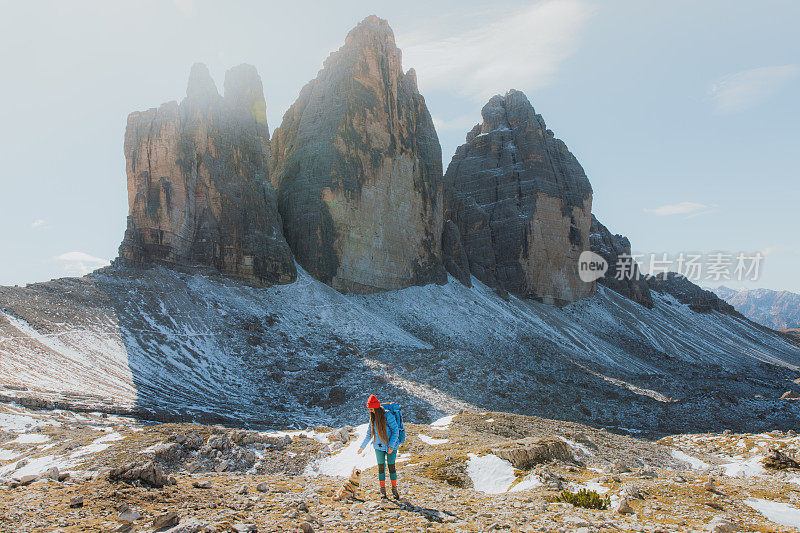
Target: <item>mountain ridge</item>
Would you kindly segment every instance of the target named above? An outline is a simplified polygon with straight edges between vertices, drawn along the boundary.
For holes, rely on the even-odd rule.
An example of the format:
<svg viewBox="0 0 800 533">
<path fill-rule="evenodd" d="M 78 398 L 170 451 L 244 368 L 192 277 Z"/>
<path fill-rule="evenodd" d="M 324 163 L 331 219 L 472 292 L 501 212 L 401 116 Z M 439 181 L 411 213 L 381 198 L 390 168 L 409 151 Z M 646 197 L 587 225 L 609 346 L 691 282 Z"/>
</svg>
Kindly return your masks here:
<svg viewBox="0 0 800 533">
<path fill-rule="evenodd" d="M 714 292 L 744 315 L 755 322 L 776 330 L 790 330 L 800 328 L 800 294 L 789 291 L 777 291 L 763 288 L 734 290 L 724 286 L 716 287 Z"/>
<path fill-rule="evenodd" d="M 363 390 L 378 390 L 404 404 L 409 420 L 425 421 L 452 412 L 497 408 L 661 435 L 694 427 L 712 430 L 724 427 L 761 430 L 792 425 L 800 413 L 799 403 L 779 398 L 800 374 L 800 347 L 740 317 L 712 311 L 699 313 L 667 293 L 653 292 L 654 307 L 650 310 L 602 286 L 594 295 L 561 308 L 511 296 L 505 299 L 473 277 L 471 289 L 457 281 L 365 295 L 344 295 L 299 269 L 297 282 L 260 289 L 210 272 L 179 272 L 159 266 L 142 269 L 115 265 L 85 277 L 0 289 L 0 394 L 42 406 L 60 404 L 125 413 L 156 420 L 205 420 L 257 427 L 279 427 L 354 422 L 361 410 Z"/>
</svg>

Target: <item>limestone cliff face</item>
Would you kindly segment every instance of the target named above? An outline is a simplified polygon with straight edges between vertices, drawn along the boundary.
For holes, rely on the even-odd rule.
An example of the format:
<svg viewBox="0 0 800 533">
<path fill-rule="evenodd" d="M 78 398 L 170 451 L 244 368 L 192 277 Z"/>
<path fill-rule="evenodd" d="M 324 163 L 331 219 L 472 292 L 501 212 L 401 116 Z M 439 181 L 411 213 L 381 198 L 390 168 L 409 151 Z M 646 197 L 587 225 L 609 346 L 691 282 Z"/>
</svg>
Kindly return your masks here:
<svg viewBox="0 0 800 533">
<path fill-rule="evenodd" d="M 598 282 L 640 304 L 650 308 L 654 307 L 648 284 L 644 276 L 640 272 L 634 261 L 629 268 L 620 264 L 620 256 L 631 256 L 631 245 L 629 239 L 623 235 L 613 234 L 592 215 L 590 234 L 591 251 L 603 257 L 609 266 L 605 274 Z"/>
<path fill-rule="evenodd" d="M 591 186 L 581 166 L 562 141 L 555 138 L 522 92 L 512 90 L 504 96 L 494 96 L 482 109 L 483 122 L 467 134 L 466 143 L 458 148 L 445 174 L 446 219 L 452 220 L 460 229 L 460 237 L 468 258 L 471 273 L 490 286 L 550 303 L 561 304 L 579 299 L 592 293 L 595 284 L 581 281 L 578 274 L 578 259 L 581 252 L 589 248 L 592 191 Z M 445 253 L 445 263 L 450 264 L 450 257 Z"/>
<path fill-rule="evenodd" d="M 285 115 L 272 140 L 271 180 L 277 192 L 286 237 L 299 263 L 315 277 L 340 290 L 361 293 L 394 289 L 445 279 L 440 257 L 442 228 L 441 147 L 423 97 L 418 92 L 414 70 L 402 73 L 401 55 L 387 22 L 371 15 L 349 33 L 343 47 L 329 56 L 317 77 L 306 85 Z"/>
<path fill-rule="evenodd" d="M 171 102 L 143 112 L 134 112 L 128 118 L 124 148 L 126 158 L 129 207 L 128 225 L 119 253 L 122 259 L 136 263 L 158 262 L 167 264 L 212 266 L 224 274 L 262 284 L 292 282 L 297 276 L 290 249 L 284 238 L 274 190 L 268 180 L 269 134 L 261 80 L 253 67 L 244 64 L 226 72 L 224 97 L 220 96 L 205 66 L 197 63 L 192 68 L 185 98 L 181 103 Z"/>
</svg>

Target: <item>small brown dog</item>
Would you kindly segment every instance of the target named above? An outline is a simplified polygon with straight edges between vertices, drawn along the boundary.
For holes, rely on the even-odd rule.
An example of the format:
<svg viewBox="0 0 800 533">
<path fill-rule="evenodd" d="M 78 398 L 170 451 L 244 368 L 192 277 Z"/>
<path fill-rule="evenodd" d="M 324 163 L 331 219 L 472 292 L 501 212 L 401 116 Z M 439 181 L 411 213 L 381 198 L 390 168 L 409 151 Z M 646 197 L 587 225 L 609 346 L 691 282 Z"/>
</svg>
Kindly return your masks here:
<svg viewBox="0 0 800 533">
<path fill-rule="evenodd" d="M 361 470 L 355 466 L 352 471 L 349 479 L 342 485 L 333 499 L 337 502 L 346 498 L 363 501 L 363 499 L 360 495 L 360 488 Z"/>
</svg>

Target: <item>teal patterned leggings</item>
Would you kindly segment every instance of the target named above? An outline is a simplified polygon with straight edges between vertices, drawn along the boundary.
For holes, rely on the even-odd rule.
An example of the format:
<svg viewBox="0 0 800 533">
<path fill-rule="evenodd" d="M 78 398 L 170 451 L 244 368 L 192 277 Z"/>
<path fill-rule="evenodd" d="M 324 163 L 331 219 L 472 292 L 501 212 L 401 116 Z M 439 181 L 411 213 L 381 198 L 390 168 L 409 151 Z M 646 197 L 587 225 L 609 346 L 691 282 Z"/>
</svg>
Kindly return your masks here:
<svg viewBox="0 0 800 533">
<path fill-rule="evenodd" d="M 393 486 L 396 484 L 397 476 L 395 464 L 397 454 L 397 450 L 395 450 L 390 454 L 382 450 L 375 449 L 379 472 L 378 476 L 381 487 L 385 486 L 385 481 L 386 477 L 385 472 L 385 467 L 388 463 L 389 476 Z"/>
</svg>

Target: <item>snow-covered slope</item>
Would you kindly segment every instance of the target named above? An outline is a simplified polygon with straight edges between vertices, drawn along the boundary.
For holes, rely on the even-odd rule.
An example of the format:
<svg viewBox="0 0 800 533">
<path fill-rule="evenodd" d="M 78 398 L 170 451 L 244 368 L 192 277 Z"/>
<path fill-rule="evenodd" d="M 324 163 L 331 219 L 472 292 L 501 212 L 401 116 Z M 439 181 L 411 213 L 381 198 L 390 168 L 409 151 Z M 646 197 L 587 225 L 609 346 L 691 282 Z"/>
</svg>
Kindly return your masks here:
<svg viewBox="0 0 800 533">
<path fill-rule="evenodd" d="M 301 272 L 294 284 L 261 289 L 198 273 L 181 273 L 159 267 L 145 270 L 110 267 L 80 279 L 69 278 L 25 287 L 0 287 L 0 396 L 17 398 L 166 419 L 197 418 L 272 427 L 362 421 L 363 399 L 371 392 L 403 402 L 407 418 L 424 422 L 441 414 L 474 409 L 504 410 L 660 433 L 692 428 L 732 427 L 751 430 L 788 424 L 799 415 L 798 402 L 777 400 L 799 374 L 800 350 L 781 336 L 741 318 L 716 313 L 698 314 L 668 295 L 655 294 L 655 307 L 649 310 L 601 286 L 597 294 L 563 308 L 513 298 L 504 300 L 475 279 L 472 289 L 455 282 L 363 296 L 343 295 Z"/>
</svg>

